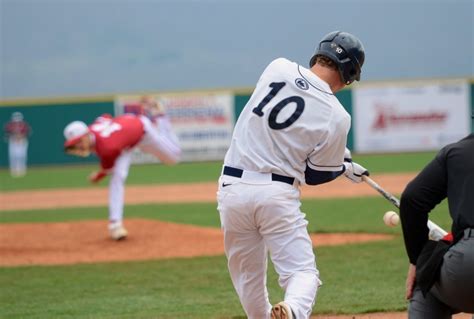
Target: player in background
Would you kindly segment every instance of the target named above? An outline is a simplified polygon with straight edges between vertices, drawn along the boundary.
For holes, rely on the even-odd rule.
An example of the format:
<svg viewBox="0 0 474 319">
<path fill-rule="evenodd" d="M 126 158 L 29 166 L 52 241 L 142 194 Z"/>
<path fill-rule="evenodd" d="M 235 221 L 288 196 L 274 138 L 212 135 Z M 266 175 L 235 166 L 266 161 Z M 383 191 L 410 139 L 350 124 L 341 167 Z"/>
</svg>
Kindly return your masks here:
<svg viewBox="0 0 474 319">
<path fill-rule="evenodd" d="M 362 182 L 362 175 L 368 175 L 367 170 L 351 160 L 350 153 L 346 146 L 351 118 L 334 94 L 354 81 L 359 79 L 365 55 L 361 42 L 352 34 L 336 31 L 328 34 L 323 38 L 310 62 L 309 69 L 281 57 L 271 62 L 262 73 L 254 91 L 239 117 L 235 127 L 230 147 L 226 155 L 217 193 L 218 205 L 224 237 L 225 252 L 228 260 L 228 267 L 233 284 L 248 318 L 259 319 L 267 318 L 302 319 L 309 318 L 315 301 L 318 288 L 321 284 L 305 216 L 300 210 L 300 184 L 318 185 L 328 182 L 343 174 L 354 182 Z M 285 291 L 285 300 L 271 307 L 266 286 L 267 257 L 268 251 L 279 278 L 279 284 Z"/>
<path fill-rule="evenodd" d="M 8 143 L 9 163 L 11 177 L 21 177 L 25 175 L 27 171 L 28 138 L 31 133 L 31 129 L 28 123 L 24 119 L 23 114 L 19 112 L 14 112 L 11 117 L 11 120 L 4 125 L 5 140 L 6 139 Z"/>
<path fill-rule="evenodd" d="M 143 151 L 152 154 L 162 162 L 169 165 L 177 163 L 182 152 L 166 116 L 162 117 L 158 124 L 164 123 L 164 127 L 157 130 L 157 126 L 150 121 L 146 116 L 127 114 L 113 118 L 109 115 L 103 115 L 88 127 L 84 122 L 75 121 L 65 126 L 64 135 L 66 140 L 64 144 L 66 153 L 78 156 L 86 157 L 92 152 L 96 153 L 100 160 L 101 169 L 97 172 L 93 172 L 89 177 L 91 182 L 96 183 L 106 176 L 110 174 L 109 191 L 109 230 L 111 238 L 118 240 L 125 238 L 128 234 L 123 224 L 124 188 L 130 165 L 133 148 L 138 147 Z"/>
<path fill-rule="evenodd" d="M 457 312 L 474 313 L 474 199 L 473 195 L 474 187 L 474 134 L 470 134 L 462 140 L 448 145 L 441 149 L 433 160 L 409 183 L 402 194 L 400 204 L 400 214 L 406 250 L 410 261 L 406 282 L 406 298 L 410 300 L 408 312 L 408 319 L 449 319 Z M 428 240 L 428 230 L 427 226 L 428 214 L 442 201 L 447 198 L 449 205 L 449 214 L 452 220 L 452 235 L 450 240 L 436 242 Z"/>
</svg>

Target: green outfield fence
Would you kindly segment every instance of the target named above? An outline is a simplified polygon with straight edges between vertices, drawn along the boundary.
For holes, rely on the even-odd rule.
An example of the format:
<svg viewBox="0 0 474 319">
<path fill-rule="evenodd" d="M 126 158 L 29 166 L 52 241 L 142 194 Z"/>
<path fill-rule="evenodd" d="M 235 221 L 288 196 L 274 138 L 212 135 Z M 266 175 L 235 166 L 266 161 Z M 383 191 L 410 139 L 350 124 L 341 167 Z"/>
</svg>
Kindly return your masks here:
<svg viewBox="0 0 474 319">
<path fill-rule="evenodd" d="M 2 102 L 0 109 L 0 116 L 2 128 L 5 122 L 10 120 L 11 114 L 16 111 L 23 113 L 25 119 L 32 128 L 32 132 L 29 139 L 28 158 L 28 164 L 52 164 L 75 163 L 94 162 L 98 160 L 95 156 L 87 158 L 80 158 L 66 155 L 63 150 L 64 137 L 63 134 L 64 127 L 70 122 L 76 120 L 81 120 L 87 123 L 91 122 L 98 116 L 104 113 L 113 113 L 113 102 L 112 97 L 106 100 L 98 99 L 91 99 L 83 100 L 76 98 L 69 99 L 53 99 L 35 102 L 35 99 L 20 101 Z M 0 145 L 0 166 L 8 166 L 7 144 L 5 139 Z"/>
<path fill-rule="evenodd" d="M 87 123 L 91 122 L 98 116 L 104 113 L 114 114 L 114 95 L 106 96 L 87 97 L 39 98 L 0 100 L 0 125 L 4 125 L 10 118 L 12 113 L 16 111 L 22 112 L 26 120 L 32 128 L 32 133 L 29 140 L 28 164 L 33 165 L 62 164 L 73 163 L 96 162 L 97 158 L 93 156 L 87 159 L 64 155 L 62 146 L 64 141 L 63 130 L 68 123 L 75 120 L 81 120 Z M 233 93 L 236 119 L 251 95 L 252 89 L 225 89 Z M 346 89 L 338 92 L 337 96 L 348 112 L 352 114 L 352 90 Z M 0 144 L 0 167 L 6 167 L 8 163 L 8 156 L 6 140 Z M 474 79 L 469 79 L 470 87 L 470 100 L 471 107 L 474 113 Z M 349 134 L 348 145 L 353 150 L 354 136 L 352 129 Z M 219 92 L 225 90 L 215 90 L 214 92 Z M 472 124 L 470 129 L 474 131 Z"/>
</svg>

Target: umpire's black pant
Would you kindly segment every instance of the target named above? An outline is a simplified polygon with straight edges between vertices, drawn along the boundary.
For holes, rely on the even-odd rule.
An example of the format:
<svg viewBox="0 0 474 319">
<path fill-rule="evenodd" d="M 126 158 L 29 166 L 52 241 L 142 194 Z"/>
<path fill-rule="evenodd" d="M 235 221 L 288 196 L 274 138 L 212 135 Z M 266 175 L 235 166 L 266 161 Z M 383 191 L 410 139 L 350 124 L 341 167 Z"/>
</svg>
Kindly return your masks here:
<svg viewBox="0 0 474 319">
<path fill-rule="evenodd" d="M 454 314 L 459 312 L 474 313 L 474 228 L 464 230 L 464 237 L 451 247 L 444 256 L 439 279 L 434 285 L 428 293 L 425 299 L 419 287 L 415 287 L 412 299 L 410 300 L 408 312 L 410 319 L 449 319 Z"/>
</svg>

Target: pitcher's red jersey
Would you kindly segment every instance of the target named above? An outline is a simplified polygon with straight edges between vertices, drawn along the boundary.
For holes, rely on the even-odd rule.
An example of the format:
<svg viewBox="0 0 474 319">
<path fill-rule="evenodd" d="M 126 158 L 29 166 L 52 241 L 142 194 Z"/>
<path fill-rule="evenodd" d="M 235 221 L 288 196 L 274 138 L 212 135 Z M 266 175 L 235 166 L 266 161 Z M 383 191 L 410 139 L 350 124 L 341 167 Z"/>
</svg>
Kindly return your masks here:
<svg viewBox="0 0 474 319">
<path fill-rule="evenodd" d="M 112 118 L 109 116 L 102 116 L 96 119 L 94 123 L 89 126 L 90 130 L 95 135 L 95 150 L 99 158 L 103 169 L 111 169 L 114 165 L 117 158 L 121 153 L 123 151 L 132 148 L 140 141 L 144 134 L 144 127 L 142 122 L 139 117 L 128 114 Z"/>
</svg>

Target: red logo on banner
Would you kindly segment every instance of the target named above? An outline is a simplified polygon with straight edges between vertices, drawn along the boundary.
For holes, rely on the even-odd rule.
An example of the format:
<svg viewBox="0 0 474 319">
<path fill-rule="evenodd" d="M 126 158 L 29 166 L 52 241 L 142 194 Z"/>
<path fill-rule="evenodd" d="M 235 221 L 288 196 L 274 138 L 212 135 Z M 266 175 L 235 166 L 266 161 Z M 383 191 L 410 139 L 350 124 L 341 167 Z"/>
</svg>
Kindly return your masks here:
<svg viewBox="0 0 474 319">
<path fill-rule="evenodd" d="M 391 128 L 397 128 L 402 126 L 425 125 L 440 125 L 444 123 L 448 116 L 448 114 L 444 112 L 428 111 L 423 112 L 421 111 L 403 114 L 397 113 L 392 109 L 385 107 L 380 106 L 376 106 L 376 113 L 375 120 L 372 126 L 372 130 L 383 130 Z"/>
</svg>

